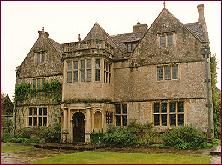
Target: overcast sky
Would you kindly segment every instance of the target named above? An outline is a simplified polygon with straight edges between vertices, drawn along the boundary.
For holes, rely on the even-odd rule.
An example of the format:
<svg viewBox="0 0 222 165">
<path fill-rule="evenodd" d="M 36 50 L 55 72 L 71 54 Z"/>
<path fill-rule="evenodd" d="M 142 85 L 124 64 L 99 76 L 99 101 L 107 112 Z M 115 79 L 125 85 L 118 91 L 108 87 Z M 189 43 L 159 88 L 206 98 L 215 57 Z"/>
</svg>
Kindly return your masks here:
<svg viewBox="0 0 222 165">
<path fill-rule="evenodd" d="M 138 22 L 148 24 L 148 28 L 150 26 L 161 11 L 163 7 L 163 2 L 159 1 L 134 1 L 125 2 L 111 1 L 95 2 L 97 1 L 61 2 L 57 1 L 53 2 L 45 2 L 41 1 L 37 2 L 2 2 L 1 0 L 1 83 L 1 92 L 8 94 L 11 99 L 14 94 L 14 89 L 16 77 L 15 71 L 16 67 L 20 65 L 28 53 L 38 37 L 38 30 L 41 30 L 43 26 L 48 33 L 50 38 L 60 43 L 77 41 L 78 34 L 81 34 L 81 38 L 84 38 L 93 26 L 96 21 L 111 35 L 132 32 L 133 26 Z M 217 55 L 218 65 L 218 83 L 217 85 L 220 89 L 221 83 L 221 53 L 221 1 L 177 1 L 166 1 L 166 8 L 177 18 L 183 23 L 190 23 L 198 21 L 198 16 L 197 5 L 203 3 L 205 6 L 205 19 L 207 24 L 210 41 L 211 53 Z"/>
</svg>

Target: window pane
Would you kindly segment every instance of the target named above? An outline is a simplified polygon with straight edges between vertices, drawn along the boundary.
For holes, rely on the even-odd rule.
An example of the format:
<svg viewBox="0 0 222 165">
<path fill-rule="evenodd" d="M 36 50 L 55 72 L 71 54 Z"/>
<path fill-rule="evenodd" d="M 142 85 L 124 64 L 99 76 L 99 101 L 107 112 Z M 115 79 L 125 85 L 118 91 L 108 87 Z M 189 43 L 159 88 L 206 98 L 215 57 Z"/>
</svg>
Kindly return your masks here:
<svg viewBox="0 0 222 165">
<path fill-rule="evenodd" d="M 122 117 L 123 121 L 123 126 L 127 126 L 127 115 L 123 115 Z"/>
<path fill-rule="evenodd" d="M 36 90 L 36 79 L 33 79 L 32 85 L 34 90 L 35 88 Z"/>
<path fill-rule="evenodd" d="M 176 110 L 176 102 L 170 102 L 170 112 L 175 112 Z"/>
<path fill-rule="evenodd" d="M 127 104 L 122 104 L 122 112 L 123 114 L 127 114 Z"/>
<path fill-rule="evenodd" d="M 113 113 L 111 112 L 106 112 L 106 122 L 107 124 L 111 124 L 113 121 Z"/>
<path fill-rule="evenodd" d="M 179 126 L 183 126 L 184 124 L 184 114 L 178 114 L 178 124 Z"/>
<path fill-rule="evenodd" d="M 178 79 L 178 65 L 176 64 L 172 66 L 172 79 Z"/>
<path fill-rule="evenodd" d="M 121 111 L 120 104 L 115 104 L 116 114 L 121 114 Z"/>
<path fill-rule="evenodd" d="M 100 81 L 100 70 L 98 69 L 96 69 L 95 77 L 95 81 Z"/>
<path fill-rule="evenodd" d="M 37 115 L 37 108 L 33 108 L 33 115 Z"/>
<path fill-rule="evenodd" d="M 163 80 L 163 66 L 157 66 L 157 80 Z"/>
<path fill-rule="evenodd" d="M 42 88 L 45 83 L 45 78 L 42 78 Z"/>
<path fill-rule="evenodd" d="M 29 109 L 29 116 L 31 116 L 33 111 L 32 110 L 34 109 L 30 108 Z"/>
<path fill-rule="evenodd" d="M 159 126 L 160 124 L 160 115 L 158 114 L 154 114 L 154 126 Z"/>
<path fill-rule="evenodd" d="M 87 69 L 87 81 L 90 82 L 91 80 L 91 69 Z"/>
<path fill-rule="evenodd" d="M 33 126 L 37 126 L 37 117 L 33 117 Z"/>
<path fill-rule="evenodd" d="M 78 61 L 74 61 L 73 64 L 74 62 L 74 69 L 77 70 L 78 70 Z"/>
<path fill-rule="evenodd" d="M 167 111 L 167 103 L 161 103 L 161 111 L 162 113 L 166 113 Z"/>
<path fill-rule="evenodd" d="M 81 60 L 81 69 L 85 69 L 85 60 Z"/>
<path fill-rule="evenodd" d="M 116 116 L 116 126 L 121 126 L 121 116 Z"/>
<path fill-rule="evenodd" d="M 76 82 L 78 82 L 78 70 L 76 70 L 72 73 L 74 73 L 74 77 L 73 81 Z"/>
<path fill-rule="evenodd" d="M 41 59 L 40 55 L 41 57 L 40 53 L 37 53 L 37 64 L 40 64 L 41 62 L 41 60 L 40 57 Z"/>
<path fill-rule="evenodd" d="M 42 113 L 42 108 L 39 108 L 39 114 L 41 117 Z"/>
<path fill-rule="evenodd" d="M 167 114 L 163 114 L 161 115 L 162 119 L 162 126 L 167 126 Z"/>
<path fill-rule="evenodd" d="M 37 89 L 40 89 L 41 87 L 41 79 L 37 79 Z"/>
<path fill-rule="evenodd" d="M 168 36 L 167 34 L 167 38 L 168 46 L 172 46 L 173 44 L 173 34 L 169 34 Z"/>
<path fill-rule="evenodd" d="M 87 68 L 90 69 L 91 69 L 91 59 L 87 59 Z"/>
<path fill-rule="evenodd" d="M 45 52 L 42 52 L 41 55 L 41 63 L 43 63 L 45 59 Z"/>
<path fill-rule="evenodd" d="M 47 126 L 47 117 L 43 117 L 43 126 Z"/>
<path fill-rule="evenodd" d="M 72 69 L 72 62 L 67 62 L 67 67 L 68 69 L 66 70 L 71 71 Z"/>
<path fill-rule="evenodd" d="M 176 126 L 176 114 L 170 114 L 170 126 Z"/>
<path fill-rule="evenodd" d="M 166 47 L 166 40 L 165 36 L 160 36 L 160 47 Z"/>
<path fill-rule="evenodd" d="M 130 52 L 132 51 L 132 45 L 133 44 L 129 43 L 127 45 L 127 51 Z"/>
<path fill-rule="evenodd" d="M 84 82 L 85 80 L 85 69 L 81 69 L 81 82 Z"/>
<path fill-rule="evenodd" d="M 43 108 L 43 115 L 47 115 L 47 108 Z"/>
<path fill-rule="evenodd" d="M 38 123 L 39 121 L 38 126 L 42 126 L 42 117 L 39 117 L 38 120 L 39 120 Z"/>
<path fill-rule="evenodd" d="M 167 66 L 164 66 L 165 80 L 170 80 L 171 78 L 171 67 L 169 65 L 165 65 Z"/>
<path fill-rule="evenodd" d="M 72 72 L 70 71 L 68 72 L 67 73 L 67 83 L 72 83 Z"/>
<path fill-rule="evenodd" d="M 29 117 L 29 126 L 32 126 L 32 117 Z"/>
<path fill-rule="evenodd" d="M 160 103 L 154 103 L 154 113 L 159 113 L 160 111 Z"/>
<path fill-rule="evenodd" d="M 178 112 L 184 112 L 184 102 L 178 102 Z"/>
<path fill-rule="evenodd" d="M 95 67 L 96 69 L 100 69 L 100 59 L 96 59 L 95 63 Z"/>
</svg>

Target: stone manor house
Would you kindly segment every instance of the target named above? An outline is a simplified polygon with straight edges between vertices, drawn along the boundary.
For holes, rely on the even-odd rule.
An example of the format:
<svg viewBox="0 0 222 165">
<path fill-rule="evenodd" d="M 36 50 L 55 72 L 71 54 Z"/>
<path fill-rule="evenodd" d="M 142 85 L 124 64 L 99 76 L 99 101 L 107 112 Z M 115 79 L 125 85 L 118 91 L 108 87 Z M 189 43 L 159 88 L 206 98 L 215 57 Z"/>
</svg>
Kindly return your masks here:
<svg viewBox="0 0 222 165">
<path fill-rule="evenodd" d="M 154 127 L 159 131 L 163 131 L 167 128 L 176 127 L 191 124 L 206 131 L 208 120 L 206 102 L 207 93 L 205 79 L 205 67 L 204 58 L 200 51 L 203 46 L 209 46 L 207 28 L 204 15 L 204 4 L 197 5 L 199 16 L 198 21 L 193 23 L 182 24 L 165 6 L 151 25 L 138 23 L 132 27 L 133 31 L 129 33 L 110 35 L 96 22 L 83 40 L 79 35 L 77 41 L 73 42 L 60 44 L 49 38 L 49 34 L 42 29 L 39 33 L 38 38 L 24 60 L 21 65 L 16 68 L 16 86 L 22 83 L 30 84 L 31 88 L 36 91 L 36 95 L 30 95 L 23 100 L 16 103 L 16 128 L 44 126 L 52 125 L 56 122 L 60 122 L 62 129 L 62 141 L 67 143 L 80 142 L 90 142 L 90 133 L 106 131 L 109 125 L 120 126 L 125 126 L 134 121 L 142 123 L 153 123 Z M 61 83 L 62 89 L 56 93 L 61 96 L 60 100 L 51 99 L 55 93 L 44 95 L 41 90 L 46 82 L 50 83 L 56 80 Z"/>
</svg>

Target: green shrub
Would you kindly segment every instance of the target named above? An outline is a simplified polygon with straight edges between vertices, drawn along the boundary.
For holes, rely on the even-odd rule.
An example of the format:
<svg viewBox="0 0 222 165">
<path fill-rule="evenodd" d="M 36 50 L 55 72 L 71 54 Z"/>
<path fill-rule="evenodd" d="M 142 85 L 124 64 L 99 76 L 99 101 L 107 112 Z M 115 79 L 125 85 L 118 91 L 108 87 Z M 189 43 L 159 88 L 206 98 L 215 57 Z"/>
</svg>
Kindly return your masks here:
<svg viewBox="0 0 222 165">
<path fill-rule="evenodd" d="M 29 127 L 23 128 L 17 131 L 16 139 L 13 139 L 11 140 L 14 141 L 15 141 L 23 143 L 45 143 L 43 142 L 52 143 L 59 143 L 61 138 L 61 127 L 59 123 L 57 123 L 52 126 L 44 127 L 37 127 L 31 128 Z M 17 139 L 18 138 L 24 138 L 29 139 L 29 142 L 20 140 L 22 139 Z"/>
<path fill-rule="evenodd" d="M 197 149 L 206 147 L 207 143 L 207 139 L 203 132 L 191 126 L 184 126 L 186 127 L 173 128 L 172 130 L 168 130 L 167 132 L 162 135 L 162 139 L 165 146 L 174 147 L 180 149 Z"/>
<path fill-rule="evenodd" d="M 95 132 L 91 133 L 90 137 L 91 139 L 91 143 L 96 144 L 101 144 L 102 142 L 102 141 L 104 134 L 102 133 L 93 133 Z"/>
<path fill-rule="evenodd" d="M 114 127 L 110 126 L 107 130 L 107 132 L 103 134 L 95 133 L 91 135 L 91 139 L 92 143 L 98 144 L 100 142 L 103 144 L 110 146 L 115 146 L 122 147 L 126 146 L 143 145 L 150 145 L 154 143 L 156 137 L 156 133 L 153 131 L 153 127 L 152 124 L 140 124 L 135 122 L 131 122 L 127 127 Z"/>
<path fill-rule="evenodd" d="M 41 127 L 40 133 L 40 137 L 44 139 L 46 141 L 44 142 L 51 143 L 59 143 L 61 138 L 61 125 L 58 123 L 54 124 L 53 126 L 45 127 Z"/>
<path fill-rule="evenodd" d="M 8 133 L 4 133 L 2 139 L 2 141 L 6 143 L 10 141 L 10 140 L 13 136 L 12 135 Z"/>
</svg>

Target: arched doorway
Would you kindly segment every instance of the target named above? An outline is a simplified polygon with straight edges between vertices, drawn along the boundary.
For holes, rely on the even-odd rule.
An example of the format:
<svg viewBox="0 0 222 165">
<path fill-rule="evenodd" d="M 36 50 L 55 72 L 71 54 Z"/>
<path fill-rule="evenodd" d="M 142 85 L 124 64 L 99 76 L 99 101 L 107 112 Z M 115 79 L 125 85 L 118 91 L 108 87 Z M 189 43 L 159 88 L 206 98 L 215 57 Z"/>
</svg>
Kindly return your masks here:
<svg viewBox="0 0 222 165">
<path fill-rule="evenodd" d="M 72 122 L 73 126 L 73 140 L 74 144 L 76 142 L 85 142 L 85 115 L 81 112 L 77 112 L 75 113 L 74 113 L 72 118 L 73 124 Z"/>
</svg>

